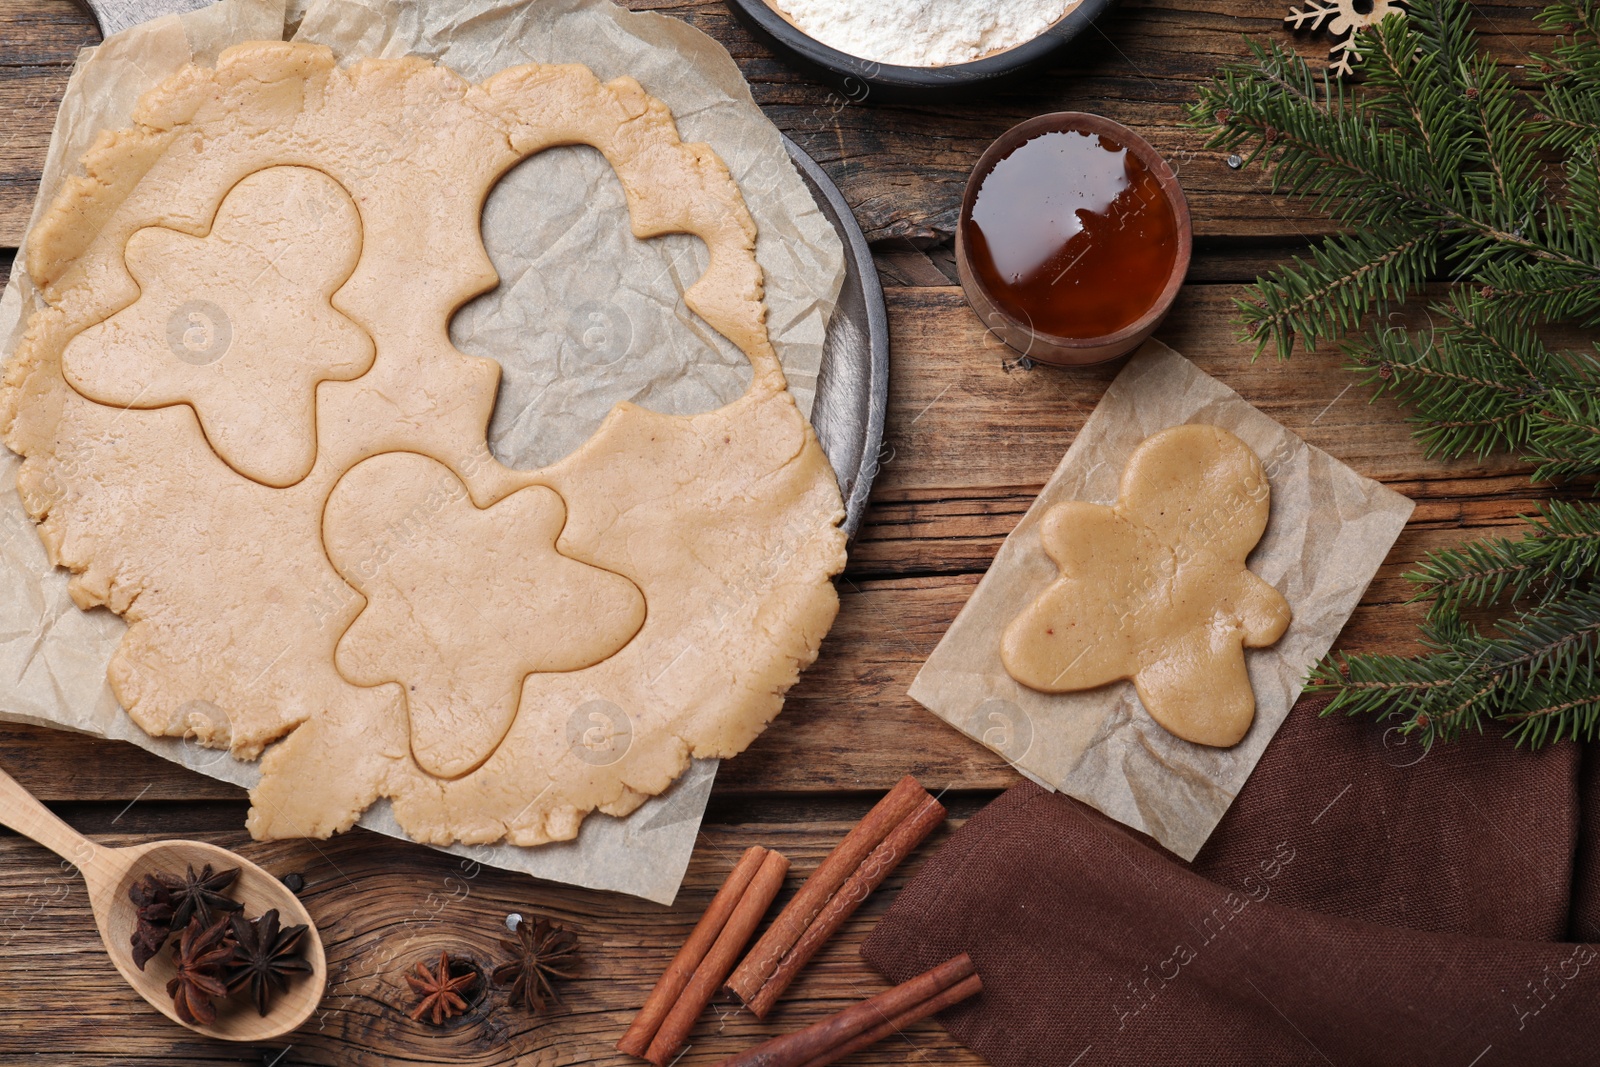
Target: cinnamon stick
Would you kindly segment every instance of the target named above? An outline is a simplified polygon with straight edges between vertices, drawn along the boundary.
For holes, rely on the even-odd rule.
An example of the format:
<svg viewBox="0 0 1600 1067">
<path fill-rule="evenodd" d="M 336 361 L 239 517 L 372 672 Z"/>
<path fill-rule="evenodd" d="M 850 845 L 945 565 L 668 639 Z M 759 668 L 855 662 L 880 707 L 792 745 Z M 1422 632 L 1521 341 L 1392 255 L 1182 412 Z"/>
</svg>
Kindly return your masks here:
<svg viewBox="0 0 1600 1067">
<path fill-rule="evenodd" d="M 929 795 L 912 776 L 907 775 L 891 790 L 820 864 L 729 979 L 726 987 L 749 1006 L 759 991 L 834 894 L 883 840 L 922 804 Z"/>
<path fill-rule="evenodd" d="M 758 998 L 764 987 L 835 895 L 894 830 L 924 808 L 933 797 L 908 773 L 877 804 L 818 866 L 797 893 L 728 980 L 728 989 L 762 1020 L 779 997 Z M 782 982 L 781 992 L 795 979 L 792 972 Z M 808 961 L 817 949 L 811 949 Z"/>
<path fill-rule="evenodd" d="M 733 969 L 735 963 L 781 887 L 790 863 L 780 852 L 768 851 L 724 926 L 661 1023 L 643 1056 L 657 1067 L 663 1067 L 673 1059 L 686 1041 L 696 1021 Z"/>
<path fill-rule="evenodd" d="M 945 991 L 897 1016 L 882 1022 L 847 1042 L 806 1062 L 802 1067 L 823 1067 L 901 1031 L 918 1021 L 945 1009 L 981 991 L 982 983 L 980 976 L 973 974 Z"/>
<path fill-rule="evenodd" d="M 976 974 L 971 958 L 964 953 L 904 983 L 850 1007 L 807 1028 L 764 1043 L 724 1061 L 718 1067 L 808 1067 L 815 1063 L 828 1063 L 854 1049 L 856 1040 L 882 1029 L 884 1034 L 892 1031 L 894 1022 L 903 1018 L 909 1021 L 932 1002 L 944 1004 L 942 994 L 962 986 L 967 996 L 981 988 L 981 980 L 971 983 Z"/>
<path fill-rule="evenodd" d="M 721 932 L 768 854 L 768 850 L 760 846 L 753 846 L 746 851 L 727 877 L 698 923 L 666 969 L 627 1031 L 615 1046 L 620 1052 L 642 1058 L 670 1010 L 677 1002 L 685 987 Z"/>
<path fill-rule="evenodd" d="M 924 794 L 922 805 L 889 834 L 835 893 L 747 1004 L 758 1018 L 764 1018 L 800 972 L 878 886 L 944 819 L 946 810 L 934 797 Z"/>
</svg>

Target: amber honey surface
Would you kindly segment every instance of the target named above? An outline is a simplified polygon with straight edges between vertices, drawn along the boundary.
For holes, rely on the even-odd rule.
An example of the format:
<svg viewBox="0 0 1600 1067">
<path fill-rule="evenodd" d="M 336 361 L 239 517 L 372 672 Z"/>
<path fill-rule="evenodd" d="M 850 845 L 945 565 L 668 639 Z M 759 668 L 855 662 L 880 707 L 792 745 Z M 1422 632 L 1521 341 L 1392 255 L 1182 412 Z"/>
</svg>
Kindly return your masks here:
<svg viewBox="0 0 1600 1067">
<path fill-rule="evenodd" d="M 982 179 L 965 232 L 971 263 L 983 287 L 1001 308 L 1038 331 L 1071 338 L 1098 338 L 1133 324 L 1157 303 L 1176 259 L 1179 244 L 1176 215 L 1154 174 L 1138 156 L 1104 135 L 1071 131 L 1046 133 L 1029 140 L 998 161 Z"/>
</svg>

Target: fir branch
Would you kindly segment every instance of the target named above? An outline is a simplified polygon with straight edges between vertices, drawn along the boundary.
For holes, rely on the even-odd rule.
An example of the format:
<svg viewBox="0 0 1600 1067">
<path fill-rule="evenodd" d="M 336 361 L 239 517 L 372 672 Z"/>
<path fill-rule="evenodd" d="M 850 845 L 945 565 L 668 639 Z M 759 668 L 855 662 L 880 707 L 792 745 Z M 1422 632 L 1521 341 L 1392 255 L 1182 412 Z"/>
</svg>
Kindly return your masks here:
<svg viewBox="0 0 1600 1067">
<path fill-rule="evenodd" d="M 1581 391 L 1550 390 L 1546 397 L 1542 416 L 1533 426 L 1527 456 L 1540 462 L 1534 478 L 1547 481 L 1588 476 L 1600 470 L 1600 400 L 1594 387 Z M 1573 354 L 1573 360 L 1587 359 L 1592 373 L 1594 359 Z"/>
<path fill-rule="evenodd" d="M 1458 65 L 1471 53 L 1465 50 L 1470 39 L 1464 6 L 1437 11 L 1429 0 L 1415 0 L 1416 26 L 1399 17 L 1389 17 L 1368 31 L 1372 42 L 1359 67 L 1371 87 L 1379 91 L 1369 99 L 1367 113 L 1423 146 L 1426 163 L 1407 184 L 1411 197 L 1421 191 L 1431 202 L 1448 205 L 1457 214 L 1466 214 L 1468 207 L 1455 178 L 1478 150 L 1464 121 L 1469 111 L 1461 106 L 1468 86 L 1462 84 Z"/>
<path fill-rule="evenodd" d="M 1485 336 L 1449 323 L 1450 306 L 1438 306 L 1432 310 L 1446 320 L 1441 327 L 1422 332 L 1374 327 L 1363 341 L 1347 347 L 1353 363 L 1381 393 L 1391 393 L 1414 410 L 1418 436 L 1425 442 L 1429 455 L 1485 457 L 1493 452 L 1526 449 L 1531 443 L 1548 402 L 1544 388 L 1521 369 L 1546 362 L 1542 344 L 1531 333 L 1520 337 Z"/>
<path fill-rule="evenodd" d="M 1408 0 L 1407 7 L 1415 16 L 1410 25 L 1421 42 L 1422 51 L 1430 56 L 1435 57 L 1441 68 L 1449 72 L 1461 72 L 1480 56 L 1470 25 L 1471 12 L 1468 5 L 1430 0 Z"/>
<path fill-rule="evenodd" d="M 1442 609 L 1424 624 L 1422 638 L 1428 651 L 1417 657 L 1364 654 L 1329 657 L 1313 671 L 1308 688 L 1334 695 L 1324 714 L 1373 715 L 1381 719 L 1401 719 L 1401 732 L 1420 734 L 1425 744 L 1452 740 L 1495 721 L 1510 725 L 1513 739 L 1539 745 L 1560 736 L 1595 737 L 1595 694 L 1600 691 L 1600 589 L 1580 587 L 1567 590 L 1509 618 L 1496 633 L 1484 633 L 1462 621 L 1454 610 Z"/>
<path fill-rule="evenodd" d="M 1407 577 L 1417 588 L 1413 601 L 1430 600 L 1432 612 L 1483 607 L 1545 594 L 1551 589 L 1593 580 L 1600 569 L 1600 505 L 1546 501 L 1539 515 L 1523 517 L 1530 525 L 1522 538 L 1486 538 L 1434 553 Z"/>
<path fill-rule="evenodd" d="M 1600 723 L 1600 690 L 1579 687 L 1575 695 L 1553 696 L 1546 698 L 1534 697 L 1531 708 L 1505 716 L 1503 720 L 1513 726 L 1508 735 L 1519 745 L 1525 742 L 1533 749 L 1558 740 L 1584 741 L 1595 737 Z"/>
<path fill-rule="evenodd" d="M 1473 196 L 1472 212 L 1491 221 L 1499 231 L 1512 231 L 1534 219 L 1544 195 L 1540 161 L 1534 150 L 1540 135 L 1530 126 L 1527 111 L 1498 65 L 1488 55 L 1478 55 L 1467 64 L 1468 75 L 1460 87 L 1468 129 L 1466 163 L 1459 177 Z"/>
<path fill-rule="evenodd" d="M 1542 29 L 1565 34 L 1552 56 L 1534 56 L 1537 63 L 1534 74 L 1546 91 L 1560 94 L 1563 103 L 1579 103 L 1578 95 L 1593 92 L 1600 84 L 1600 48 L 1595 43 L 1600 40 L 1600 4 L 1593 0 L 1558 0 L 1542 10 L 1534 19 Z M 1572 116 L 1576 125 L 1584 125 L 1579 113 Z"/>
<path fill-rule="evenodd" d="M 1258 160 L 1269 168 L 1273 192 L 1291 190 L 1321 210 L 1330 210 L 1353 229 L 1386 224 L 1401 214 L 1413 219 L 1432 219 L 1438 214 L 1417 207 L 1407 190 L 1409 181 L 1426 164 L 1417 144 L 1393 131 L 1383 129 L 1375 119 L 1361 116 L 1348 101 L 1342 84 L 1322 79 L 1321 87 L 1303 59 L 1277 45 L 1264 46 L 1250 42 L 1252 62 L 1223 70 L 1214 84 L 1201 90 L 1200 100 L 1190 109 L 1193 122 L 1217 127 L 1207 147 L 1242 152 L 1247 165 Z"/>
<path fill-rule="evenodd" d="M 1535 480 L 1600 476 L 1600 360 L 1595 350 L 1561 351 L 1546 342 L 1550 327 L 1600 326 L 1600 0 L 1560 0 L 1539 21 L 1566 34 L 1534 75 L 1541 97 L 1522 94 L 1476 44 L 1466 0 L 1414 0 L 1407 18 L 1390 17 L 1366 33 L 1356 90 L 1314 74 L 1303 60 L 1279 47 L 1257 47 L 1202 90 L 1191 117 L 1211 130 L 1210 143 L 1268 169 L 1272 189 L 1303 197 L 1347 229 L 1253 286 L 1239 303 L 1242 327 L 1259 354 L 1270 344 L 1281 357 L 1337 338 L 1357 372 L 1410 409 L 1416 433 L 1431 455 L 1482 457 L 1508 451 L 1536 464 Z M 1410 577 L 1427 608 L 1420 656 L 1358 654 L 1324 660 L 1310 684 L 1335 695 L 1329 710 L 1396 718 L 1430 744 L 1499 722 L 1519 744 L 1596 736 L 1600 718 L 1600 504 L 1550 501 L 1518 537 L 1492 537 L 1429 555 Z M 1428 308 L 1427 330 L 1384 325 L 1385 310 L 1415 295 L 1443 268 L 1456 280 Z M 1499 612 L 1485 627 L 1465 620 L 1468 608 Z"/>
<path fill-rule="evenodd" d="M 1459 36 L 1443 24 L 1466 8 L 1463 0 L 1418 0 L 1411 18 L 1391 16 L 1369 30 L 1379 43 L 1359 67 L 1382 92 L 1358 105 L 1340 83 L 1324 78 L 1320 87 L 1304 60 L 1279 46 L 1248 43 L 1252 61 L 1225 68 L 1190 108 L 1190 122 L 1213 130 L 1208 146 L 1230 151 L 1247 148 L 1246 163 L 1259 161 L 1271 170 L 1271 189 L 1305 197 L 1351 228 L 1385 222 L 1399 215 L 1430 221 L 1456 236 L 1502 245 L 1549 262 L 1592 267 L 1594 263 L 1560 243 L 1541 240 L 1515 209 L 1503 211 L 1504 219 L 1476 215 L 1451 177 L 1461 175 L 1455 164 L 1476 152 L 1481 159 L 1490 133 L 1462 136 L 1459 126 L 1471 112 L 1448 94 L 1459 86 L 1441 79 L 1438 62 L 1427 60 L 1429 39 Z M 1532 141 L 1532 134 L 1515 135 L 1499 97 L 1510 93 L 1509 85 L 1487 63 L 1474 75 L 1483 85 L 1459 84 L 1461 92 L 1490 93 L 1489 108 L 1500 124 L 1496 150 L 1506 159 L 1517 141 Z M 1530 197 L 1533 190 L 1516 190 L 1519 196 Z"/>
<path fill-rule="evenodd" d="M 1578 326 L 1600 325 L 1600 288 L 1592 271 L 1550 263 L 1495 263 L 1485 267 L 1481 279 L 1486 283 L 1478 292 L 1479 314 L 1491 318 L 1503 318 L 1531 325 L 1543 322 L 1569 322 Z"/>
<path fill-rule="evenodd" d="M 1257 344 L 1257 352 L 1275 341 L 1279 358 L 1287 359 L 1297 339 L 1311 349 L 1322 339 L 1339 336 L 1358 326 L 1374 308 L 1380 309 L 1422 285 L 1437 262 L 1437 232 L 1398 222 L 1329 239 L 1314 249 L 1310 263 L 1295 257 L 1295 268 L 1254 286 L 1253 299 L 1239 301 L 1247 338 Z"/>
<path fill-rule="evenodd" d="M 1600 216 L 1600 140 L 1590 140 L 1575 146 L 1570 157 L 1566 174 L 1573 241 L 1588 239 L 1591 248 L 1596 233 L 1595 222 Z"/>
</svg>

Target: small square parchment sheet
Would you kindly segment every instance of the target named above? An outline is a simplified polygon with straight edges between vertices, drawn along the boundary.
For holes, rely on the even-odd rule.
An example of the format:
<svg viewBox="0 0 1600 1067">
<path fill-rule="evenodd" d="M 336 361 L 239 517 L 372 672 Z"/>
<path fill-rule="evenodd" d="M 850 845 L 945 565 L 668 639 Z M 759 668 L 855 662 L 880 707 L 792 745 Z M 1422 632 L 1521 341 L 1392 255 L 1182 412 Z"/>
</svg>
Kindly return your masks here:
<svg viewBox="0 0 1600 1067">
<path fill-rule="evenodd" d="M 1414 503 L 1310 446 L 1170 348 L 1149 341 L 1116 378 L 1037 499 L 1005 542 L 983 580 L 913 682 L 909 694 L 940 717 L 1001 755 L 1034 781 L 1068 794 L 1158 841 L 1185 860 L 1193 859 L 1222 817 L 1300 693 L 1309 670 L 1330 648 L 1411 514 Z M 1229 750 L 1197 745 L 1169 734 L 1144 711 L 1129 681 L 1083 692 L 1050 695 L 1031 690 L 1010 678 L 999 659 L 1000 636 L 1007 625 L 1060 575 L 1035 530 L 1049 507 L 1070 500 L 1114 504 L 1124 464 L 1140 441 L 1163 429 L 1186 423 L 1212 424 L 1233 432 L 1263 460 L 1272 492 L 1270 523 L 1247 565 L 1288 599 L 1294 618 L 1285 635 L 1271 648 L 1245 651 L 1256 700 L 1256 718 L 1244 739 Z"/>
</svg>

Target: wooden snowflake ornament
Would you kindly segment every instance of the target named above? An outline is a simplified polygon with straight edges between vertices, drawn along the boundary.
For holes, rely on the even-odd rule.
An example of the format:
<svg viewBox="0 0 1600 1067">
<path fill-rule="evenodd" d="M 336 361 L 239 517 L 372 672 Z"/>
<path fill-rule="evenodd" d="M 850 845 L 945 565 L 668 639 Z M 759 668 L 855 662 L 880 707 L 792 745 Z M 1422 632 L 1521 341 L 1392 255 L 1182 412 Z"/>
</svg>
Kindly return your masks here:
<svg viewBox="0 0 1600 1067">
<path fill-rule="evenodd" d="M 1309 0 L 1304 8 L 1292 7 L 1284 21 L 1294 29 L 1317 31 L 1325 27 L 1329 33 L 1339 38 L 1329 49 L 1329 73 L 1336 78 L 1352 74 L 1353 65 L 1360 57 L 1358 38 L 1361 30 L 1377 24 L 1390 14 L 1404 14 L 1401 0 Z"/>
</svg>

